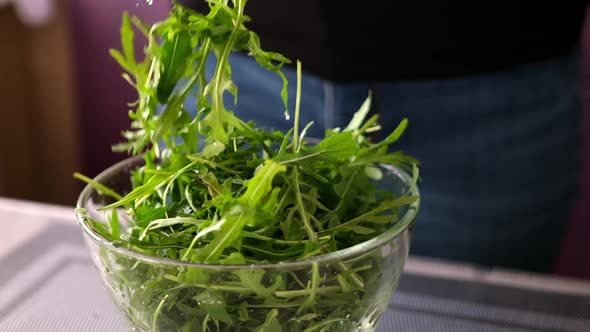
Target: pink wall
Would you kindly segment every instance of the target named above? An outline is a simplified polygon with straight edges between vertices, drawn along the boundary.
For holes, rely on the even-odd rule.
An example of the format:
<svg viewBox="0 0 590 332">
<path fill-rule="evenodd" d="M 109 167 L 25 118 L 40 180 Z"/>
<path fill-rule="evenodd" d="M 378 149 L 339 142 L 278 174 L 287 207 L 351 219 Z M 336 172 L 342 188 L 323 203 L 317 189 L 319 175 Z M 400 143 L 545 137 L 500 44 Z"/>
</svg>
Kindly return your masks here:
<svg viewBox="0 0 590 332">
<path fill-rule="evenodd" d="M 76 66 L 76 80 L 78 84 L 78 104 L 81 115 L 82 171 L 89 175 L 93 176 L 114 162 L 127 156 L 111 152 L 111 145 L 121 140 L 120 132 L 128 127 L 129 121 L 125 105 L 135 99 L 134 91 L 121 77 L 122 70 L 109 54 L 109 48 L 120 48 L 119 30 L 121 23 L 121 15 L 124 10 L 137 15 L 146 21 L 151 22 L 166 17 L 169 1 L 154 0 L 152 5 L 148 5 L 145 0 L 104 1 L 86 0 L 70 1 Z"/>
<path fill-rule="evenodd" d="M 571 222 L 569 231 L 564 240 L 563 248 L 561 257 L 556 267 L 556 273 L 561 275 L 581 277 L 590 279 L 590 19 L 590 7 L 587 12 L 587 18 L 582 39 L 583 64 L 584 101 L 584 119 L 583 123 L 584 129 L 584 138 L 585 144 L 583 152 L 583 171 L 580 186 L 581 194 Z"/>
</svg>

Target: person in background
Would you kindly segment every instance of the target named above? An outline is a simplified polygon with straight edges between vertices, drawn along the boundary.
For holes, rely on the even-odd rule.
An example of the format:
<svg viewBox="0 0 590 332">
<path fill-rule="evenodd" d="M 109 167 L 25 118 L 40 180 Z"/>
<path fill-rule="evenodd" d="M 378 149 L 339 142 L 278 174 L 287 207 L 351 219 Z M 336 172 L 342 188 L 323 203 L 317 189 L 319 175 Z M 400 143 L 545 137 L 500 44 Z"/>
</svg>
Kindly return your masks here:
<svg viewBox="0 0 590 332">
<path fill-rule="evenodd" d="M 302 62 L 301 123 L 315 122 L 309 135 L 322 136 L 326 128 L 345 126 L 371 90 L 373 94 L 373 112 L 379 113 L 384 133 L 390 132 L 405 117 L 410 123 L 397 147 L 420 160 L 422 202 L 411 248 L 413 255 L 544 272 L 551 271 L 577 193 L 581 138 L 581 73 L 579 43 L 587 1 L 498 1 L 490 2 L 464 1 L 354 1 L 300 0 L 294 1 L 250 0 L 244 13 L 253 19 L 247 25 L 260 36 L 262 49 L 281 53 L 294 62 L 283 69 L 290 83 L 296 82 L 295 59 Z M 281 81 L 275 74 L 262 68 L 246 54 L 236 54 L 231 57 L 232 77 L 239 90 L 237 107 L 228 102 L 239 116 L 268 128 L 286 131 L 293 123 L 285 119 L 280 95 Z M 207 12 L 205 0 L 184 0 L 180 2 L 198 11 Z M 290 110 L 294 110 L 295 84 L 289 84 Z"/>
</svg>

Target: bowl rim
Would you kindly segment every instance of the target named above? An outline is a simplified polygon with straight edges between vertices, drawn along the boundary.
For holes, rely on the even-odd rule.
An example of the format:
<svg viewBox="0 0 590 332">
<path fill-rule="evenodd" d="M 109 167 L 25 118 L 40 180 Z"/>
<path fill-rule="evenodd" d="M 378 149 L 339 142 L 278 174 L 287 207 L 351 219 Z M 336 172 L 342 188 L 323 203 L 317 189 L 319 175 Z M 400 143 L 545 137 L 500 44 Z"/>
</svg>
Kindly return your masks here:
<svg viewBox="0 0 590 332">
<path fill-rule="evenodd" d="M 391 165 L 384 165 L 407 185 L 410 192 L 418 198 L 409 205 L 406 212 L 386 231 L 368 240 L 346 248 L 329 253 L 298 260 L 288 260 L 271 263 L 249 264 L 222 264 L 184 261 L 175 259 L 164 258 L 146 254 L 124 247 L 115 245 L 95 231 L 89 224 L 82 211 L 86 209 L 85 202 L 96 189 L 88 183 L 82 190 L 77 200 L 75 213 L 77 217 L 77 222 L 85 233 L 98 245 L 123 255 L 151 264 L 156 264 L 177 267 L 188 267 L 210 269 L 237 270 L 247 268 L 251 269 L 256 268 L 264 269 L 275 268 L 299 268 L 308 266 L 314 263 L 318 264 L 329 262 L 344 260 L 351 257 L 357 257 L 374 250 L 404 234 L 415 222 L 420 206 L 421 196 L 418 188 L 412 177 L 404 169 Z M 103 170 L 93 180 L 100 183 L 102 179 L 113 173 L 121 171 L 144 158 L 140 155 L 124 159 Z"/>
</svg>

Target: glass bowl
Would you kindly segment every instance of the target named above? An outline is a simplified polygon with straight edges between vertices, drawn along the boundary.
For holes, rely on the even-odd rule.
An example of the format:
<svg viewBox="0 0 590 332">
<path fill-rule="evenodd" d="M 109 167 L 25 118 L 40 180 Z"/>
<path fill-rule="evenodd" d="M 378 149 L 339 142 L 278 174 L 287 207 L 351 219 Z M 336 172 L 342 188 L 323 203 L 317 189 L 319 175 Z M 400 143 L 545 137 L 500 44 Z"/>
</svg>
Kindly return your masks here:
<svg viewBox="0 0 590 332">
<path fill-rule="evenodd" d="M 398 284 L 409 251 L 413 229 L 419 207 L 419 200 L 406 207 L 387 231 L 363 243 L 331 253 L 302 260 L 256 265 L 219 265 L 192 263 L 159 258 L 126 248 L 107 240 L 96 232 L 88 217 L 107 226 L 107 216 L 99 208 L 113 201 L 88 185 L 80 194 L 77 204 L 77 217 L 93 262 L 111 298 L 120 310 L 132 331 L 254 331 L 258 332 L 299 331 L 374 331 L 387 307 Z M 143 158 L 135 157 L 117 163 L 97 176 L 95 180 L 121 193 L 128 193 L 131 187 L 130 171 L 143 164 Z M 419 192 L 408 173 L 395 167 L 382 166 L 387 188 L 398 194 L 409 192 L 419 197 Z M 120 209 L 119 218 L 122 229 L 131 225 L 131 219 Z"/>
</svg>

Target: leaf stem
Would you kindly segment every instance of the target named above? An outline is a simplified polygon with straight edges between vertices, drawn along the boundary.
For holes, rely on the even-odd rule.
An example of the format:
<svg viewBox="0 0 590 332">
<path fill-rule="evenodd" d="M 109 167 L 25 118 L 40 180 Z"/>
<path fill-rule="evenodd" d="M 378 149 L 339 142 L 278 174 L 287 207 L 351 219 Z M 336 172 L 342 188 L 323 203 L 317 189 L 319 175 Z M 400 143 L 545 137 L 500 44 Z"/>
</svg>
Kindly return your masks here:
<svg viewBox="0 0 590 332">
<path fill-rule="evenodd" d="M 338 262 L 337 265 L 340 270 L 343 271 L 343 275 L 348 277 L 351 282 L 359 289 L 363 289 L 364 288 L 364 284 L 362 280 L 355 271 L 352 270 L 346 265 L 342 262 Z"/>
<path fill-rule="evenodd" d="M 179 113 L 178 112 L 174 113 L 175 109 L 177 111 L 188 96 L 194 86 L 198 81 L 201 75 L 194 75 L 182 89 L 179 95 L 171 99 L 164 111 L 158 120 L 159 124 L 154 133 L 151 139 L 154 147 L 158 147 L 158 142 L 168 130 L 176 119 Z M 211 46 L 211 41 L 208 37 L 202 44 L 203 53 L 203 58 L 198 65 L 197 72 L 200 73 L 202 72 L 208 57 Z"/>
<path fill-rule="evenodd" d="M 302 73 L 301 68 L 301 61 L 297 60 L 297 86 L 296 91 L 295 112 L 294 123 L 293 146 L 293 152 L 299 152 L 299 126 L 300 110 L 301 88 L 301 82 L 302 78 L 301 77 Z"/>
<path fill-rule="evenodd" d="M 296 199 L 297 203 L 297 208 L 299 213 L 305 229 L 311 242 L 316 243 L 318 242 L 317 234 L 312 227 L 308 218 L 307 213 L 303 204 L 302 196 L 300 190 L 297 165 L 295 166 L 294 173 L 293 172 Z"/>
<path fill-rule="evenodd" d="M 242 231 L 242 234 L 246 237 L 252 238 L 260 240 L 267 241 L 278 244 L 287 244 L 287 245 L 291 244 L 295 245 L 299 244 L 303 244 L 307 242 L 309 242 L 309 240 L 285 240 L 274 238 L 269 237 L 246 231 Z M 327 241 L 331 239 L 331 235 L 326 235 L 328 236 L 323 236 L 317 239 L 320 241 Z"/>
<path fill-rule="evenodd" d="M 331 228 L 322 231 L 319 233 L 332 233 L 337 230 L 341 230 L 342 229 L 353 225 L 360 222 L 369 217 L 385 211 L 391 209 L 412 203 L 418 198 L 410 195 L 405 195 L 399 197 L 393 201 L 386 203 L 384 203 L 377 207 L 363 214 Z"/>
<path fill-rule="evenodd" d="M 319 275 L 319 266 L 318 262 L 313 262 L 312 264 L 311 279 L 309 293 L 309 295 L 303 304 L 299 309 L 298 312 L 300 312 L 315 304 L 316 296 L 318 289 L 320 276 Z"/>
<path fill-rule="evenodd" d="M 251 289 L 243 287 L 237 286 L 231 286 L 215 284 L 201 284 L 187 283 L 187 285 L 198 288 L 223 291 L 226 292 L 236 293 L 246 295 L 255 293 Z M 172 281 L 180 283 L 184 283 L 185 282 L 178 277 L 170 274 L 165 274 L 164 278 Z"/>
<path fill-rule="evenodd" d="M 157 327 L 157 319 L 162 309 L 164 304 L 168 297 L 168 294 L 166 294 L 162 300 L 160 302 L 155 310 L 152 321 L 152 331 L 154 331 L 156 332 L 160 330 Z"/>
<path fill-rule="evenodd" d="M 122 196 L 117 193 L 113 190 L 94 180 L 77 172 L 73 174 L 74 178 L 75 178 L 87 183 L 88 184 L 95 188 L 98 192 L 111 197 L 117 200 L 119 200 L 123 198 Z"/>
<path fill-rule="evenodd" d="M 310 289 L 300 289 L 302 290 L 284 291 L 275 291 L 274 294 L 276 297 L 285 298 L 290 298 L 308 295 L 311 291 Z M 315 289 L 315 294 L 320 295 L 335 293 L 341 292 L 341 286 L 326 286 L 319 288 Z"/>
<path fill-rule="evenodd" d="M 347 321 L 343 318 L 333 318 L 326 320 L 322 321 L 317 325 L 312 326 L 304 330 L 303 332 L 307 332 L 322 331 L 324 330 L 324 328 L 334 323 L 340 322 L 343 321 Z"/>
<path fill-rule="evenodd" d="M 212 103 L 212 110 L 215 123 L 221 126 L 223 122 L 221 118 L 222 112 L 224 110 L 223 99 L 223 93 L 224 87 L 222 83 L 223 73 L 230 54 L 234 46 L 237 37 L 237 33 L 242 23 L 244 7 L 244 0 L 236 0 L 234 8 L 237 8 L 237 12 L 232 31 L 227 41 L 224 46 L 222 53 L 218 58 L 217 67 L 216 65 L 213 83 L 213 93 L 211 97 Z M 227 144 L 226 137 L 214 137 L 218 140 L 225 144 Z"/>
</svg>

